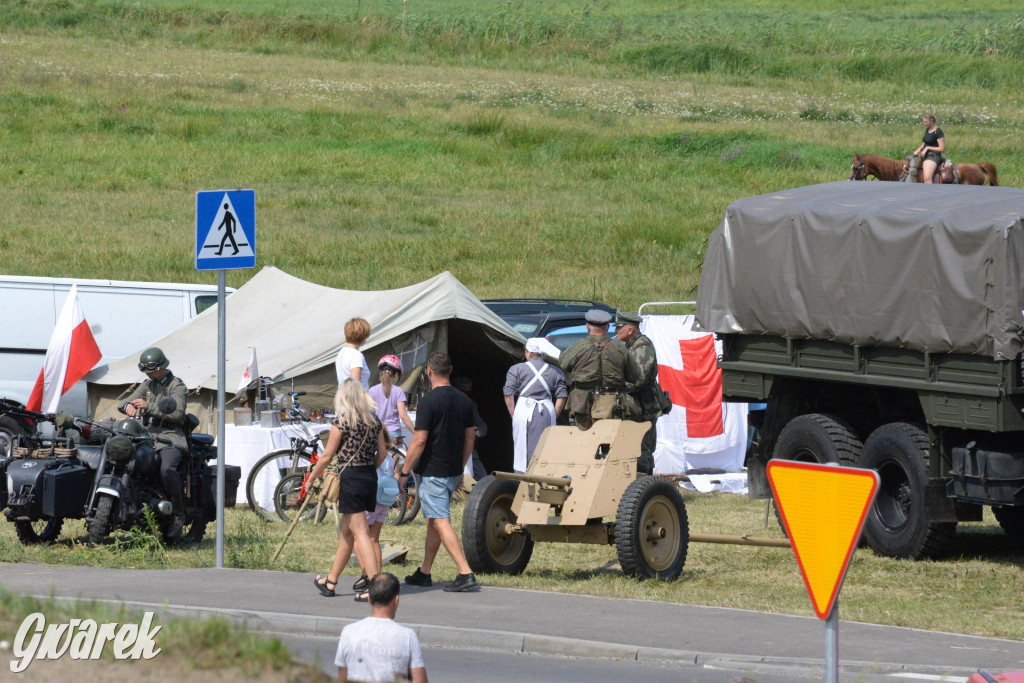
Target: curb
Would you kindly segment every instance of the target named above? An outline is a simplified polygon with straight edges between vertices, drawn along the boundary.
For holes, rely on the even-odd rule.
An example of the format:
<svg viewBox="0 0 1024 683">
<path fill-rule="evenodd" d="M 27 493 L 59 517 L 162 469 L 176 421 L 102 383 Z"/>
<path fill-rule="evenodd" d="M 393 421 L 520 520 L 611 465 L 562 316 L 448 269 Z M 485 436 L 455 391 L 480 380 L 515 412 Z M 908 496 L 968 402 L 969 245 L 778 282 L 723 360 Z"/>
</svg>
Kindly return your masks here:
<svg viewBox="0 0 1024 683">
<path fill-rule="evenodd" d="M 734 668 L 741 667 L 771 669 L 798 668 L 802 670 L 821 671 L 824 666 L 824 659 L 790 658 L 676 650 L 578 639 L 556 636 L 400 622 L 416 632 L 422 646 L 488 650 L 510 653 L 535 654 L 645 662 L 676 662 L 704 667 Z M 149 611 L 192 619 L 219 617 L 243 626 L 252 632 L 337 638 L 344 627 L 358 619 L 236 609 L 221 609 L 161 603 L 30 595 L 36 599 L 64 604 L 93 603 L 115 605 L 134 612 Z M 841 661 L 839 667 L 843 672 L 882 674 L 908 672 L 969 677 L 977 669 L 855 661 Z"/>
</svg>

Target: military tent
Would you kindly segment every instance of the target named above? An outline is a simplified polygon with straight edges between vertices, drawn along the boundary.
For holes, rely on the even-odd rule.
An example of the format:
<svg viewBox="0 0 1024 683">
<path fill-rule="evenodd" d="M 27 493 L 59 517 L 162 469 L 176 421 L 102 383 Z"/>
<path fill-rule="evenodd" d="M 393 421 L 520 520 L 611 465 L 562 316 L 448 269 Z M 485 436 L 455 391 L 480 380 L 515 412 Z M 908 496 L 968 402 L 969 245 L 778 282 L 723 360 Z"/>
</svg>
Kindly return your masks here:
<svg viewBox="0 0 1024 683">
<path fill-rule="evenodd" d="M 304 281 L 268 265 L 226 300 L 226 389 L 230 399 L 255 348 L 260 375 L 273 379 L 275 392 L 304 391 L 303 406 L 329 409 L 337 384 L 334 361 L 345 340 L 343 326 L 352 317 L 363 317 L 373 329 L 362 349 L 371 369 L 370 385 L 377 383 L 377 361 L 385 354 L 399 355 L 406 370 L 401 385 L 412 390 L 429 353 L 438 349 L 451 353 L 456 375 L 465 375 L 473 379 L 473 395 L 490 430 L 478 447 L 487 469 L 511 469 L 511 426 L 501 393 L 507 368 L 522 357 L 524 338 L 483 305 L 478 299 L 448 271 L 405 288 L 380 291 L 338 290 Z M 217 374 L 217 314 L 215 306 L 154 343 L 169 357 L 171 371 L 183 380 L 190 391 L 189 410 L 200 418 L 202 431 L 215 429 Z M 90 374 L 88 385 L 90 409 L 96 418 L 116 415 L 117 404 L 145 376 L 137 369 L 138 352 Z"/>
</svg>

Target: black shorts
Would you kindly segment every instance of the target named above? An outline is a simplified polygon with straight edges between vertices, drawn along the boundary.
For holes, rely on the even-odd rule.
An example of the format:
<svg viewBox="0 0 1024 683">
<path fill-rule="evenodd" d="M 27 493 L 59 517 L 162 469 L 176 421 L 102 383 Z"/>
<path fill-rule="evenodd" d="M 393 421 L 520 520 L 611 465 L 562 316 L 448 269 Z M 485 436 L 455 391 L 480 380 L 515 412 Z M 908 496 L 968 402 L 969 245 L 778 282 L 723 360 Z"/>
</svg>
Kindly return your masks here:
<svg viewBox="0 0 1024 683">
<path fill-rule="evenodd" d="M 338 505 L 339 512 L 343 513 L 372 512 L 376 507 L 377 473 L 373 465 L 357 467 L 353 466 L 347 467 L 340 475 L 340 491 Z"/>
<path fill-rule="evenodd" d="M 924 156 L 924 160 L 933 162 L 939 164 L 942 158 L 940 153 L 936 152 L 927 152 Z"/>
</svg>

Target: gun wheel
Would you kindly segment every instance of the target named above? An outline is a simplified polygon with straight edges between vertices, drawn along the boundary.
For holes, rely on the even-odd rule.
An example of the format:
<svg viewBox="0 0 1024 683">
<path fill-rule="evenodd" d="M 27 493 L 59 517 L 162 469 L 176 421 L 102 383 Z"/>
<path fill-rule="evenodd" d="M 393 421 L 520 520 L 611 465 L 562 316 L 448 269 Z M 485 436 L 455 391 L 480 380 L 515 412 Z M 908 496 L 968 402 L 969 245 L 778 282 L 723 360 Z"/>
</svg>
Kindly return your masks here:
<svg viewBox="0 0 1024 683">
<path fill-rule="evenodd" d="M 467 499 L 462 525 L 463 544 L 467 561 L 474 572 L 518 575 L 524 571 L 532 555 L 534 543 L 527 533 L 506 533 L 506 525 L 516 523 L 516 517 L 512 510 L 512 506 L 518 486 L 517 482 L 488 476 L 478 482 Z"/>
<path fill-rule="evenodd" d="M 642 580 L 653 579 L 672 581 L 678 578 L 684 565 L 688 548 L 688 520 L 683 499 L 676 486 L 664 478 L 649 476 L 635 481 L 627 488 L 619 504 L 615 525 L 615 544 L 621 568 L 626 575 Z"/>
</svg>

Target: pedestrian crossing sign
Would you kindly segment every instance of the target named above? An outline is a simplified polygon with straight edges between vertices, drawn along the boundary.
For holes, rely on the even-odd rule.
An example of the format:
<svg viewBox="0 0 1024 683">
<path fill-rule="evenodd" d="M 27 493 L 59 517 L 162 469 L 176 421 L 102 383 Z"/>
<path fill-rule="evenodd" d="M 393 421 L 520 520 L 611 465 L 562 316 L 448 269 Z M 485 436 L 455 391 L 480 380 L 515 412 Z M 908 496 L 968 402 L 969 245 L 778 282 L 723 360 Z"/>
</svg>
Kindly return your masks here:
<svg viewBox="0 0 1024 683">
<path fill-rule="evenodd" d="M 251 190 L 231 190 L 201 191 L 196 193 L 196 250 L 195 264 L 197 270 L 223 270 L 255 267 L 255 192 Z"/>
</svg>

